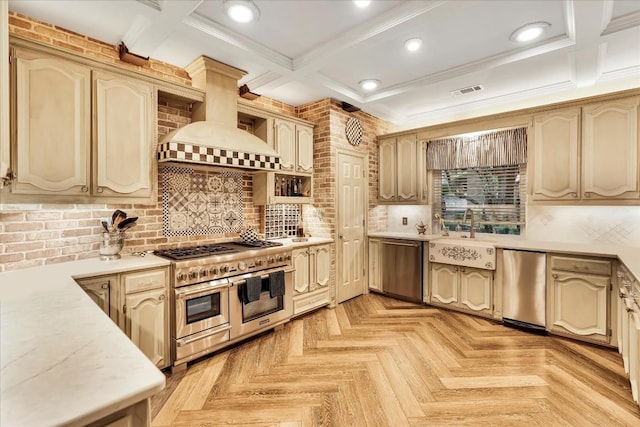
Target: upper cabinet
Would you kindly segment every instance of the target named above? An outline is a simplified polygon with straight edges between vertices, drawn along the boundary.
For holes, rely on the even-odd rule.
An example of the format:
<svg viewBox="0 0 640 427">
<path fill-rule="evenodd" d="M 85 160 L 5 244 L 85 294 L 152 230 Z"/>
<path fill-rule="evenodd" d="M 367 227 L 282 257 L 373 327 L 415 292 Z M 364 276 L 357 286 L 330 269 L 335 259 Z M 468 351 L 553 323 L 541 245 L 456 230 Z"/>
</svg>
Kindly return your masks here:
<svg viewBox="0 0 640 427">
<path fill-rule="evenodd" d="M 274 120 L 274 147 L 280 156 L 281 164 L 281 170 L 299 173 L 312 173 L 313 167 L 313 127 L 297 123 L 287 120 L 278 118 Z"/>
<path fill-rule="evenodd" d="M 533 140 L 530 146 L 531 199 L 535 201 L 554 201 L 558 202 L 577 201 L 583 202 L 596 201 L 618 201 L 631 200 L 637 202 L 640 198 L 640 180 L 638 170 L 638 108 L 640 97 L 631 97 L 594 104 L 588 104 L 580 108 L 567 108 L 533 116 Z"/>
<path fill-rule="evenodd" d="M 379 192 L 378 203 L 410 203 L 414 204 L 427 203 L 426 143 L 418 141 L 417 134 L 409 134 L 396 137 L 379 138 Z"/>
<path fill-rule="evenodd" d="M 155 89 L 153 83 L 77 61 L 70 55 L 28 47 L 21 43 L 12 49 L 13 58 L 11 71 L 12 107 L 11 169 L 13 176 L 8 201 L 44 201 L 70 203 L 115 202 L 141 203 L 155 202 L 157 173 L 155 165 L 156 117 Z"/>
</svg>

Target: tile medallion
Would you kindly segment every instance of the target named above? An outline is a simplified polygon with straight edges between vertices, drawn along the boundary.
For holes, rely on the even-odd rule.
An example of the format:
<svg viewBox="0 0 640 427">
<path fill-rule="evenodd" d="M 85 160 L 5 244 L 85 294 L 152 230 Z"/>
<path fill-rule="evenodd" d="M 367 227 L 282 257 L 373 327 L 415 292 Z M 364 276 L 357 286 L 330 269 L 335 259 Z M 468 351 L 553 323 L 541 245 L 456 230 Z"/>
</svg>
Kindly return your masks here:
<svg viewBox="0 0 640 427">
<path fill-rule="evenodd" d="M 226 233 L 239 231 L 242 226 L 244 218 L 243 213 L 244 204 L 243 197 L 243 174 L 238 172 L 197 171 L 191 168 L 177 167 L 171 167 L 161 168 L 163 190 L 162 195 L 163 219 L 163 234 L 168 237 Z"/>
</svg>

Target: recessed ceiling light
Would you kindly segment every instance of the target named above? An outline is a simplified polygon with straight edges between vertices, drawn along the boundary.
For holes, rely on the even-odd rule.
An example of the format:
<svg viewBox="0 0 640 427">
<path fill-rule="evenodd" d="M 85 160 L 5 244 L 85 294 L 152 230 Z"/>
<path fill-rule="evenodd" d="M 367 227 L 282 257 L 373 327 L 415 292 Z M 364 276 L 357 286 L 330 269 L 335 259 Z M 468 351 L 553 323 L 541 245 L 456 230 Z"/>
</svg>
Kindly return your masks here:
<svg viewBox="0 0 640 427">
<path fill-rule="evenodd" d="M 370 0 L 354 0 L 353 3 L 359 8 L 365 8 L 369 6 L 371 2 Z"/>
<path fill-rule="evenodd" d="M 422 44 L 422 40 L 419 38 L 412 38 L 408 40 L 407 40 L 404 45 L 407 51 L 413 52 L 419 50 Z"/>
<path fill-rule="evenodd" d="M 251 0 L 224 0 L 224 7 L 228 16 L 233 20 L 237 22 L 244 23 L 250 22 L 259 18 L 259 11 L 256 5 Z"/>
<path fill-rule="evenodd" d="M 359 86 L 364 90 L 367 91 L 371 91 L 376 89 L 380 85 L 380 81 L 375 79 L 367 79 L 359 82 Z"/>
<path fill-rule="evenodd" d="M 525 42 L 533 40 L 541 36 L 544 31 L 551 25 L 546 22 L 536 22 L 534 23 L 530 23 L 523 26 L 514 31 L 510 36 L 510 40 L 518 42 Z"/>
</svg>

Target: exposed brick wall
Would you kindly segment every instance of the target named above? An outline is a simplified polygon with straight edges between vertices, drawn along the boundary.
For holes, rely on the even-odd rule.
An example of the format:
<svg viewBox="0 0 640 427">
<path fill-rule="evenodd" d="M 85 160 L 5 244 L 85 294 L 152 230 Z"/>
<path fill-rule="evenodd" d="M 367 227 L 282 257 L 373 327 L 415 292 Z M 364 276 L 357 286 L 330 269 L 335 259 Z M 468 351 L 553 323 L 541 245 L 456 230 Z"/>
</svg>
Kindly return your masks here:
<svg viewBox="0 0 640 427">
<path fill-rule="evenodd" d="M 248 100 L 244 98 L 239 98 L 239 103 L 245 104 L 266 110 L 271 111 L 275 113 L 289 116 L 296 117 L 296 108 L 290 105 L 274 99 L 262 96 L 254 100 Z"/>
<path fill-rule="evenodd" d="M 191 85 L 191 80 L 188 74 L 184 69 L 159 61 L 151 59 L 143 66 L 137 66 L 120 60 L 117 46 L 108 44 L 74 32 L 52 25 L 9 11 L 9 33 L 14 34 L 54 46 L 123 68 L 140 72 L 159 78 L 186 85 Z"/>
</svg>

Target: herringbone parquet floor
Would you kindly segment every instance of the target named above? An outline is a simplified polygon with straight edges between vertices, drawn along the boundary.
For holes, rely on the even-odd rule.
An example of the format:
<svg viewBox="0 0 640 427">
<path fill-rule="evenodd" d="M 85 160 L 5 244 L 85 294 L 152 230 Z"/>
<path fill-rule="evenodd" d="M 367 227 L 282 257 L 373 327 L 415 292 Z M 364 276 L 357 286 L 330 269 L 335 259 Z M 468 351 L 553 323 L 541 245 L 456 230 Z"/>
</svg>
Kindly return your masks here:
<svg viewBox="0 0 640 427">
<path fill-rule="evenodd" d="M 391 426 L 443 425 L 500 426 L 506 425 L 549 426 L 640 426 L 640 412 L 633 401 L 619 354 L 615 351 L 551 336 L 542 337 L 519 331 L 476 317 L 399 301 L 370 293 L 351 300 L 333 309 L 323 309 L 292 321 L 280 329 L 195 363 L 184 373 L 168 376 L 167 389 L 153 399 L 154 426 Z"/>
</svg>

